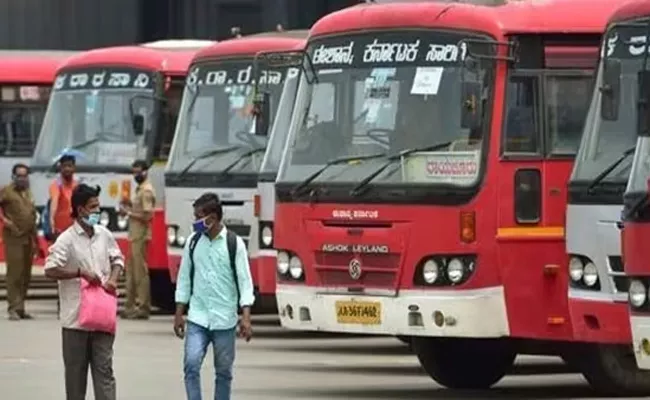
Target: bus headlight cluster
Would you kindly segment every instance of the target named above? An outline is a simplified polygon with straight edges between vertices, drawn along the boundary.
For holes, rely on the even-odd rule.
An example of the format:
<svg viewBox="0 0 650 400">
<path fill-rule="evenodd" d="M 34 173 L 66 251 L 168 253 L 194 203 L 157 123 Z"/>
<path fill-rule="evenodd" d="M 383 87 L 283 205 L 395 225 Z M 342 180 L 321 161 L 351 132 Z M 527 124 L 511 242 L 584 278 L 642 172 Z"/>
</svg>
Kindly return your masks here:
<svg viewBox="0 0 650 400">
<path fill-rule="evenodd" d="M 259 249 L 273 249 L 273 223 L 269 221 L 259 221 Z"/>
<path fill-rule="evenodd" d="M 126 230 L 128 226 L 128 216 L 124 215 L 118 215 L 117 221 L 117 225 L 118 229 L 122 230 Z"/>
<path fill-rule="evenodd" d="M 167 225 L 167 240 L 169 245 L 172 246 L 183 247 L 187 239 L 187 236 L 182 229 L 175 225 Z"/>
<path fill-rule="evenodd" d="M 475 263 L 473 257 L 458 256 L 445 258 L 439 257 L 433 257 L 423 260 L 417 273 L 419 276 L 415 277 L 416 282 L 427 285 L 457 285 L 467 280 L 473 271 Z"/>
<path fill-rule="evenodd" d="M 110 216 L 108 212 L 107 211 L 103 211 L 100 213 L 100 217 L 99 221 L 102 226 L 106 227 L 109 225 L 110 221 Z"/>
<path fill-rule="evenodd" d="M 639 308 L 643 307 L 646 303 L 648 299 L 648 289 L 644 283 L 640 280 L 636 279 L 632 279 L 629 286 L 628 293 L 628 299 L 630 304 L 632 308 Z"/>
<path fill-rule="evenodd" d="M 599 289 L 599 281 L 598 270 L 595 264 L 588 260 L 584 260 L 579 257 L 573 256 L 570 259 L 568 268 L 569 270 L 569 275 L 573 284 L 592 289 Z"/>
<path fill-rule="evenodd" d="M 277 271 L 280 276 L 285 278 L 289 278 L 295 280 L 300 280 L 304 279 L 304 269 L 303 264 L 299 257 L 296 255 L 286 251 L 279 251 L 277 255 Z"/>
</svg>

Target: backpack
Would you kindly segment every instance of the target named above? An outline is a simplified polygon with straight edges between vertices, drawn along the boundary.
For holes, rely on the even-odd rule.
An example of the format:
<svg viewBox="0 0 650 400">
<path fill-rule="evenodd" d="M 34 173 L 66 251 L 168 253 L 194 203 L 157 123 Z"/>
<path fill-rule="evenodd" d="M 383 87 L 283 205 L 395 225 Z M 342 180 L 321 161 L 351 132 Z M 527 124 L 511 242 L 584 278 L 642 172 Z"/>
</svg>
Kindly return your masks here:
<svg viewBox="0 0 650 400">
<path fill-rule="evenodd" d="M 240 291 L 238 283 L 238 276 L 236 268 L 237 236 L 233 231 L 227 230 L 226 238 L 227 242 L 227 247 L 229 255 L 230 265 L 233 274 L 237 295 L 237 305 L 239 308 L 240 295 Z M 190 298 L 192 293 L 195 266 L 193 257 L 196 246 L 202 235 L 195 232 L 190 239 L 189 246 L 190 268 Z"/>
</svg>

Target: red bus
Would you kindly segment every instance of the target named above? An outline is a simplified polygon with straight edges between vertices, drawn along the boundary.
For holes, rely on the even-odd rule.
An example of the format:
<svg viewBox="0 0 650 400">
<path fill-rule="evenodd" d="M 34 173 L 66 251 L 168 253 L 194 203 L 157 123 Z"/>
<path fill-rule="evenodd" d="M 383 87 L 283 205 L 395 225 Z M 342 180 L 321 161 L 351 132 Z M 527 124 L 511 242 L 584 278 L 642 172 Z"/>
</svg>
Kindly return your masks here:
<svg viewBox="0 0 650 400">
<path fill-rule="evenodd" d="M 570 359 L 576 347 L 568 300 L 568 276 L 564 237 L 566 184 L 580 140 L 602 33 L 615 6 L 608 1 L 552 0 L 541 2 L 518 2 L 496 7 L 431 2 L 359 5 L 328 15 L 312 26 L 306 52 L 312 79 L 301 82 L 286 152 L 276 183 L 276 216 L 274 237 L 278 268 L 277 300 L 282 326 L 294 329 L 411 336 L 412 346 L 425 370 L 439 383 L 450 388 L 487 388 L 502 378 L 519 353 L 558 354 Z M 329 114 L 312 115 L 310 105 L 318 96 L 330 100 Z"/>
<path fill-rule="evenodd" d="M 56 70 L 60 64 L 76 52 L 69 51 L 2 50 L 0 54 L 0 183 L 4 184 L 10 181 L 12 165 L 19 162 L 27 163 L 32 155 L 42 124 Z M 4 263 L 4 247 L 0 245 L 0 260 Z"/>
<path fill-rule="evenodd" d="M 175 282 L 183 247 L 192 230 L 193 216 L 192 204 L 202 193 L 210 191 L 218 194 L 224 207 L 224 224 L 243 239 L 248 248 L 252 274 L 257 294 L 272 295 L 267 289 L 269 279 L 275 281 L 274 264 L 271 269 L 272 274 L 261 274 L 258 265 L 258 219 L 257 182 L 268 141 L 268 135 L 279 101 L 286 77 L 298 74 L 298 69 L 286 67 L 273 68 L 261 59 L 254 63 L 258 54 L 262 52 L 291 50 L 304 43 L 308 31 L 284 31 L 260 33 L 223 41 L 206 48 L 196 54 L 190 66 L 177 129 L 165 174 L 166 200 L 170 206 L 167 212 L 167 238 L 171 279 Z M 268 98 L 268 124 L 257 124 L 252 108 L 257 76 L 260 90 L 264 90 Z M 275 299 L 268 296 L 257 296 L 256 305 L 274 304 Z M 264 282 L 260 281 L 261 276 L 268 277 Z"/>
<path fill-rule="evenodd" d="M 148 262 L 150 273 L 152 305 L 169 310 L 174 308 L 173 287 L 169 279 L 164 214 L 164 196 L 163 171 L 170 149 L 189 62 L 198 50 L 215 42 L 199 40 L 171 40 L 138 45 L 95 49 L 81 53 L 69 59 L 58 69 L 45 119 L 32 161 L 32 188 L 38 207 L 42 208 L 48 197 L 48 187 L 57 174 L 53 165 L 62 151 L 77 154 L 77 177 L 84 183 L 102 186 L 101 198 L 102 210 L 101 223 L 113 231 L 123 251 L 128 256 L 128 218 L 119 216 L 117 212 L 121 201 L 134 195 L 135 187 L 131 173 L 131 163 L 136 159 L 146 159 L 151 165 L 149 176 L 156 191 L 156 208 L 153 221 L 152 241 L 149 247 Z M 136 129 L 135 118 L 142 120 L 142 130 Z"/>
<path fill-rule="evenodd" d="M 625 75 L 632 84 L 627 87 L 622 83 L 613 104 L 621 103 L 620 121 L 622 130 L 637 132 L 636 145 L 629 148 L 627 153 L 618 154 L 619 158 L 633 155 L 627 187 L 623 198 L 622 225 L 623 229 L 621 237 L 623 262 L 625 275 L 629 278 L 628 295 L 632 341 L 638 367 L 644 371 L 650 370 L 650 303 L 648 291 L 650 287 L 650 248 L 647 241 L 650 236 L 650 166 L 647 161 L 650 150 L 650 134 L 649 130 L 650 110 L 648 103 L 650 99 L 650 66 L 647 41 L 650 24 L 650 2 L 644 1 L 627 2 L 613 16 L 611 22 L 611 34 L 607 37 L 609 46 L 607 56 L 610 73 L 610 82 L 620 80 L 624 83 Z M 636 118 L 622 118 L 626 102 L 628 107 L 635 108 Z"/>
</svg>

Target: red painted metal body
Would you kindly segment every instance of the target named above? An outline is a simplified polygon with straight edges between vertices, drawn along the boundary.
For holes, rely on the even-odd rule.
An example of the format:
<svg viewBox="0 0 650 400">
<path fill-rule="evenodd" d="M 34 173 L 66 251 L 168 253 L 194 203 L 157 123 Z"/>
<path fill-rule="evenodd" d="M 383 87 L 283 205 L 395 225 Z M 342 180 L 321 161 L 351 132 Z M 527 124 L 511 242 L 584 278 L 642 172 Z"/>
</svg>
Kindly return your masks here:
<svg viewBox="0 0 650 400">
<path fill-rule="evenodd" d="M 565 252 L 564 229 L 567 192 L 566 186 L 573 162 L 571 158 L 505 159 L 500 153 L 505 116 L 505 89 L 508 73 L 507 62 L 498 61 L 489 133 L 484 173 L 478 193 L 463 206 L 367 204 L 354 203 L 332 204 L 317 202 L 278 202 L 276 208 L 275 247 L 296 253 L 304 263 L 305 282 L 280 281 L 286 288 L 313 288 L 311 299 L 321 299 L 316 293 L 322 288 L 341 287 L 343 295 L 357 300 L 372 301 L 372 296 L 363 295 L 363 290 L 379 289 L 394 293 L 397 302 L 402 293 L 418 290 L 418 295 L 425 299 L 429 290 L 433 302 L 449 293 L 461 294 L 488 288 L 502 288 L 507 318 L 504 329 L 485 337 L 503 335 L 519 338 L 565 341 L 579 340 L 613 342 L 629 340 L 618 332 L 589 332 L 579 323 L 573 323 L 567 295 L 568 281 L 566 269 L 568 258 Z M 511 36 L 603 34 L 609 16 L 616 8 L 611 2 L 554 0 L 539 2 L 514 2 L 503 6 L 490 8 L 454 3 L 448 4 L 432 3 L 371 5 L 354 7 L 334 13 L 318 21 L 311 30 L 310 38 L 358 32 L 417 28 L 480 32 L 500 42 L 507 42 Z M 477 254 L 478 266 L 467 282 L 457 286 L 433 287 L 414 286 L 414 276 L 418 264 L 426 255 L 455 255 Z M 522 226 L 515 221 L 514 176 L 517 170 L 532 168 L 541 171 L 542 215 L 538 222 Z M 322 246 L 329 243 L 347 243 L 351 245 L 387 245 L 390 254 L 354 254 L 364 267 L 364 275 L 358 280 L 352 279 L 348 270 L 350 254 L 323 253 Z M 593 68 L 598 49 L 592 45 L 586 48 L 547 49 L 547 55 L 578 60 L 587 68 Z M 461 242 L 461 213 L 475 213 L 476 239 L 470 243 Z M 335 216 L 339 210 L 367 211 L 374 216 L 344 221 Z M 613 307 L 595 310 L 601 315 L 622 322 L 624 314 Z M 349 326 L 332 324 L 318 329 L 347 330 Z M 463 331 L 462 336 L 482 337 L 482 332 Z M 392 334 L 429 335 L 425 333 L 388 331 Z M 505 46 L 501 46 L 500 55 L 505 57 Z M 356 229 L 364 233 L 355 235 L 350 232 Z M 586 308 L 590 305 L 575 305 Z"/>
</svg>

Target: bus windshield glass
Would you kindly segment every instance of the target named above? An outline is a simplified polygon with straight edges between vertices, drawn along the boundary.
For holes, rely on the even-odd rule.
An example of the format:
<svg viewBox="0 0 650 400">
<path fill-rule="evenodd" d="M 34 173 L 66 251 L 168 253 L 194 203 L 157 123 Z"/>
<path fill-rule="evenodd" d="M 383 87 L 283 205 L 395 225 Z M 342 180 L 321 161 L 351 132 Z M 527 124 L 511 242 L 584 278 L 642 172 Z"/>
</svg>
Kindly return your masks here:
<svg viewBox="0 0 650 400">
<path fill-rule="evenodd" d="M 62 152 L 69 151 L 77 156 L 77 165 L 82 166 L 118 167 L 122 168 L 130 165 L 135 159 L 147 157 L 147 139 L 152 137 L 157 119 L 154 114 L 156 107 L 153 99 L 154 87 L 154 77 L 152 72 L 125 68 L 94 68 L 64 72 L 58 75 L 55 81 L 50 101 L 33 159 L 33 165 L 52 165 Z M 137 114 L 143 117 L 143 135 L 137 137 L 133 129 L 132 118 Z"/>
<path fill-rule="evenodd" d="M 14 157 L 19 156 L 31 156 L 37 141 L 44 117 L 52 86 L 26 86 L 6 85 L 0 84 L 0 156 Z"/>
<path fill-rule="evenodd" d="M 317 40 L 307 47 L 316 80 L 302 79 L 299 91 L 285 160 L 279 173 L 278 181 L 294 183 L 302 181 L 335 159 L 361 157 L 377 154 L 384 155 L 361 162 L 333 164 L 315 178 L 313 182 L 354 183 L 364 179 L 384 163 L 394 160 L 392 164 L 372 179 L 372 185 L 433 185 L 440 184 L 468 187 L 475 185 L 478 180 L 494 78 L 494 61 L 487 58 L 471 59 L 467 46 L 487 57 L 495 51 L 493 46 L 483 45 L 478 48 L 463 39 L 480 39 L 474 42 L 487 41 L 485 37 L 473 37 L 462 34 L 427 30 L 417 31 L 364 33 Z M 393 157 L 403 151 L 409 151 L 409 155 Z"/>
<path fill-rule="evenodd" d="M 221 172 L 228 168 L 228 173 L 258 173 L 264 155 L 268 136 L 255 135 L 255 118 L 253 114 L 253 99 L 255 87 L 255 72 L 252 60 L 236 61 L 206 62 L 197 64 L 191 67 L 187 79 L 180 113 L 168 166 L 170 172 L 210 173 Z M 269 93 L 270 129 L 277 108 L 285 79 L 289 73 L 297 74 L 297 68 L 262 68 L 259 74 L 260 78 L 259 90 Z"/>
<path fill-rule="evenodd" d="M 621 88 L 617 97 L 618 106 L 613 115 L 603 116 L 603 97 L 609 95 L 601 90 L 609 84 L 605 80 L 605 61 L 601 58 L 594 90 L 585 125 L 583 137 L 571 180 L 589 183 L 609 168 L 622 157 L 621 162 L 600 179 L 602 183 L 625 185 L 628 180 L 633 160 L 631 149 L 636 144 L 636 120 L 637 74 L 643 66 L 645 44 L 633 44 L 636 36 L 643 38 L 646 28 L 626 26 L 615 27 L 606 32 L 603 49 L 608 65 L 612 62 L 620 65 L 620 73 L 615 78 Z M 627 152 L 630 156 L 623 156 Z"/>
</svg>

